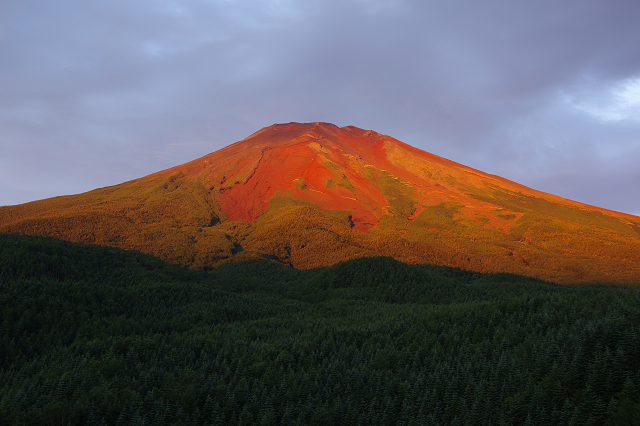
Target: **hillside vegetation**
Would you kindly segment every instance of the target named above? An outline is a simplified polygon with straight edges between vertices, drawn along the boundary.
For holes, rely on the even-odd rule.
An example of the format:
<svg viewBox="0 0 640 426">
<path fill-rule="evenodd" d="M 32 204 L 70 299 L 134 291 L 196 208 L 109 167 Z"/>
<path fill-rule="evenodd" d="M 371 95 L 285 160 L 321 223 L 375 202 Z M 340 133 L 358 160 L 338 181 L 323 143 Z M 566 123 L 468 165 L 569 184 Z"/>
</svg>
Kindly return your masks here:
<svg viewBox="0 0 640 426">
<path fill-rule="evenodd" d="M 328 211 L 284 193 L 272 200 L 271 208 L 252 223 L 226 220 L 212 198 L 186 176 L 173 181 L 178 187 L 173 189 L 170 196 L 157 191 L 170 191 L 149 182 L 139 183 L 132 187 L 122 185 L 106 191 L 101 190 L 73 196 L 50 199 L 13 207 L 0 207 L 0 231 L 9 233 L 48 236 L 79 242 L 104 245 L 148 253 L 178 265 L 195 269 L 209 269 L 231 261 L 270 258 L 300 269 L 328 266 L 340 261 L 366 256 L 385 255 L 410 264 L 425 263 L 447 265 L 480 272 L 510 272 L 563 283 L 597 282 L 633 285 L 640 280 L 640 224 L 593 212 L 589 212 L 536 199 L 512 196 L 519 203 L 509 207 L 521 216 L 516 220 L 505 214 L 512 223 L 509 233 L 486 227 L 487 218 L 468 219 L 461 215 L 459 203 L 451 202 L 422 207 L 420 213 L 410 219 L 399 214 L 384 216 L 378 225 L 363 233 L 352 229 L 349 211 Z M 143 191 L 147 186 L 152 186 L 153 190 Z M 506 203 L 504 194 L 499 201 Z"/>
<path fill-rule="evenodd" d="M 640 291 L 602 286 L 563 286 L 513 274 L 482 274 L 444 266 L 408 265 L 386 257 L 361 258 L 314 269 L 298 270 L 267 260 L 230 263 L 208 273 L 183 269 L 143 253 L 69 243 L 53 239 L 0 234 L 0 416 L 4 424 L 99 425 L 389 425 L 633 425 L 640 419 Z"/>
</svg>

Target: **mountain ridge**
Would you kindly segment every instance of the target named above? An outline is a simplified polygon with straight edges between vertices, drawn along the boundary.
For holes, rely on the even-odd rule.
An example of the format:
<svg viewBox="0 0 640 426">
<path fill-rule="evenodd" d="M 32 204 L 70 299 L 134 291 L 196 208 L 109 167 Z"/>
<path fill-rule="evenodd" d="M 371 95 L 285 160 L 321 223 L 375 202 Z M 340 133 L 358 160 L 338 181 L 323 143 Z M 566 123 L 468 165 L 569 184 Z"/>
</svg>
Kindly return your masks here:
<svg viewBox="0 0 640 426">
<path fill-rule="evenodd" d="M 329 123 L 289 123 L 268 126 L 240 141 L 192 161 L 127 182 L 72 196 L 58 197 L 15 206 L 0 207 L 0 232 L 51 236 L 72 241 L 101 244 L 143 251 L 184 266 L 204 269 L 235 260 L 258 258 L 275 260 L 299 268 L 321 266 L 356 257 L 386 255 L 410 263 L 434 263 L 486 272 L 512 272 L 559 282 L 640 282 L 640 218 L 558 197 L 423 151 L 389 136 L 351 126 L 339 127 Z"/>
</svg>

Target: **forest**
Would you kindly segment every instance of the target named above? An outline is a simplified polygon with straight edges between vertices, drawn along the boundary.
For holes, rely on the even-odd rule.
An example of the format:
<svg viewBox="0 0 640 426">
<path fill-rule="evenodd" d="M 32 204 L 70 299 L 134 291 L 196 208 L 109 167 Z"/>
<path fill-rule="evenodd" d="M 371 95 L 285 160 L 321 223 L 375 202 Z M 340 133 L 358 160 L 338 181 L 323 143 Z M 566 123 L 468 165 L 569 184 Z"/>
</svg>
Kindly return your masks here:
<svg viewBox="0 0 640 426">
<path fill-rule="evenodd" d="M 484 274 L 446 266 L 408 265 L 387 257 L 366 257 L 303 271 L 268 260 L 230 263 L 208 271 L 187 269 L 139 252 L 66 242 L 50 238 L 0 234 L 0 417 L 6 425 L 156 425 L 163 426 L 254 425 L 640 425 L 640 293 L 638 289 L 599 285 L 561 285 L 508 273 Z"/>
</svg>

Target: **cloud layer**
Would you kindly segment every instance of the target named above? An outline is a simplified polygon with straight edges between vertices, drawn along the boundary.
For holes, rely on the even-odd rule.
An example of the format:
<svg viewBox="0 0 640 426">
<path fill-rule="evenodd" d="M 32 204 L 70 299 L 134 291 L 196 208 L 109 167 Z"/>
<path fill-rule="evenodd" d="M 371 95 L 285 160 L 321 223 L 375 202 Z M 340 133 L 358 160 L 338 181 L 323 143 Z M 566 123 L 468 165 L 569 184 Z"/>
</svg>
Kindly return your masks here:
<svg viewBox="0 0 640 426">
<path fill-rule="evenodd" d="M 563 2 L 347 0 L 266 1 L 216 0 L 148 0 L 97 2 L 62 0 L 56 2 L 8 0 L 0 9 L 0 205 L 14 204 L 51 196 L 80 192 L 132 179 L 197 158 L 245 137 L 264 126 L 282 122 L 328 121 L 340 126 L 351 125 L 383 132 L 420 148 L 482 170 L 498 174 L 534 188 L 598 206 L 640 215 L 640 49 L 639 3 L 631 1 L 567 1 Z"/>
</svg>

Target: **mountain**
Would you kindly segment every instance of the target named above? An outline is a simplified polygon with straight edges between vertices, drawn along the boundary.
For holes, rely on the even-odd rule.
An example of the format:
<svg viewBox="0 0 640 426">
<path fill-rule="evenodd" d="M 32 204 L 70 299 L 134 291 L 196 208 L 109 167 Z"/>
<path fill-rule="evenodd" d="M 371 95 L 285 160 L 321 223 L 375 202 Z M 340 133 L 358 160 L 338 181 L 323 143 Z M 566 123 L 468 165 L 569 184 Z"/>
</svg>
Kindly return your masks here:
<svg viewBox="0 0 640 426">
<path fill-rule="evenodd" d="M 408 263 L 434 263 L 483 272 L 511 272 L 563 283 L 600 282 L 623 284 L 640 284 L 640 218 L 576 202 L 532 189 L 503 178 L 479 171 L 415 148 L 386 135 L 349 126 L 340 128 L 328 123 L 288 123 L 266 127 L 243 140 L 191 162 L 135 180 L 81 194 L 52 198 L 14 206 L 0 207 L 0 232 L 48 236 L 67 240 L 138 250 L 184 266 L 207 269 L 235 260 L 265 258 L 303 269 L 360 257 L 378 255 L 390 256 Z"/>
</svg>

